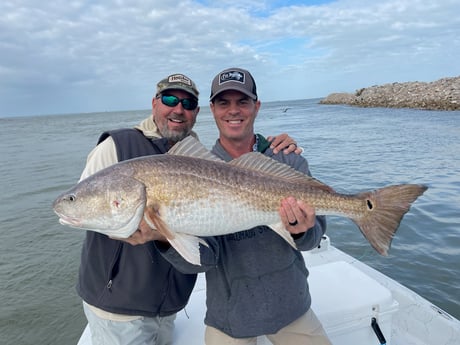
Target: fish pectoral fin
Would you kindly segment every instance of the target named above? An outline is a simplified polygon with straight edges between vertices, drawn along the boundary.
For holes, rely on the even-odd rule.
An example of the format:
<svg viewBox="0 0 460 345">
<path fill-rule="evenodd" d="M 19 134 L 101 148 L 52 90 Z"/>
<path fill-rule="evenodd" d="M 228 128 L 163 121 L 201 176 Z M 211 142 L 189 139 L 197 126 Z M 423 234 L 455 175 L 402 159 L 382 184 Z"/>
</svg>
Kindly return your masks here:
<svg viewBox="0 0 460 345">
<path fill-rule="evenodd" d="M 144 219 L 149 226 L 153 229 L 158 231 L 162 235 L 169 241 L 173 240 L 175 238 L 175 234 L 170 230 L 168 226 L 160 216 L 157 208 L 150 205 L 145 208 L 144 215 Z"/>
<path fill-rule="evenodd" d="M 286 230 L 286 229 L 282 222 L 279 222 L 279 223 L 268 225 L 268 226 L 285 240 L 295 249 L 297 249 L 297 247 L 292 236 L 290 232 Z"/>
<path fill-rule="evenodd" d="M 151 228 L 156 230 L 165 237 L 174 249 L 187 261 L 195 265 L 201 265 L 199 243 L 208 247 L 208 244 L 202 239 L 192 235 L 181 233 L 173 233 L 165 222 L 160 216 L 161 212 L 156 206 L 149 205 L 145 210 L 144 215 L 144 219 Z"/>
<path fill-rule="evenodd" d="M 148 214 L 148 212 L 144 212 L 144 217 L 143 217 L 145 221 L 150 227 L 151 228 L 155 230 L 156 230 L 155 224 L 153 222 L 151 218 Z"/>
<path fill-rule="evenodd" d="M 175 239 L 168 240 L 173 248 L 187 261 L 195 265 L 201 266 L 200 254 L 200 250 L 199 243 L 208 247 L 208 244 L 202 239 L 198 237 L 192 235 L 181 233 L 176 233 Z"/>
</svg>

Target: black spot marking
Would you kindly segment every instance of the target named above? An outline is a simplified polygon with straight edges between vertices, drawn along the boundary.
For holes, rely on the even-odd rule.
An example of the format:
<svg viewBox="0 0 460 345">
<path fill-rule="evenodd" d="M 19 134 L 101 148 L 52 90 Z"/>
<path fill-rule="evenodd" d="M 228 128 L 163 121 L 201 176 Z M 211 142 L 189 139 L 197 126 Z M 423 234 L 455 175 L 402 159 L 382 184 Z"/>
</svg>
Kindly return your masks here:
<svg viewBox="0 0 460 345">
<path fill-rule="evenodd" d="M 374 206 L 371 200 L 367 199 L 366 201 L 368 209 L 371 210 L 375 207 Z"/>
</svg>

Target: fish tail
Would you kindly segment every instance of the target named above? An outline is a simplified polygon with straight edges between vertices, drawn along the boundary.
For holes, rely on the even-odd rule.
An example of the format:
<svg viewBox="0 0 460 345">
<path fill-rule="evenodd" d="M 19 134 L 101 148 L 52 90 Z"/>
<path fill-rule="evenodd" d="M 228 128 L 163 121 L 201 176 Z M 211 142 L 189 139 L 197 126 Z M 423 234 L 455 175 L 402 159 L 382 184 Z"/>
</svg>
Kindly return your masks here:
<svg viewBox="0 0 460 345">
<path fill-rule="evenodd" d="M 412 203 L 427 190 L 428 186 L 413 184 L 404 184 L 385 187 L 371 192 L 358 193 L 357 197 L 366 200 L 366 210 L 363 215 L 356 216 L 351 218 L 357 225 L 363 234 L 377 252 L 382 255 L 387 256 L 393 237 L 396 232 L 403 217 L 409 210 Z"/>
</svg>

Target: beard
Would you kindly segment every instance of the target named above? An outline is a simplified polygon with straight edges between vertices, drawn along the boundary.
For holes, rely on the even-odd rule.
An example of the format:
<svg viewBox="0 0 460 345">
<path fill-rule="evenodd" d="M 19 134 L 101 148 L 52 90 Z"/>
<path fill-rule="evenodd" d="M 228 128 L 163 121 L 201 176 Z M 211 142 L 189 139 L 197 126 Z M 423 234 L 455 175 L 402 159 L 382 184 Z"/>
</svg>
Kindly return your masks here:
<svg viewBox="0 0 460 345">
<path fill-rule="evenodd" d="M 186 137 L 190 135 L 191 131 L 190 129 L 186 130 L 180 131 L 166 129 L 163 131 L 160 130 L 161 133 L 164 138 L 167 138 L 170 143 L 176 143 L 180 141 Z"/>
<path fill-rule="evenodd" d="M 167 138 L 170 144 L 174 144 L 182 140 L 186 137 L 189 136 L 192 130 L 192 126 L 188 126 L 181 129 L 170 129 L 167 123 L 166 123 L 162 125 L 157 125 L 159 131 L 162 136 L 162 137 Z"/>
</svg>

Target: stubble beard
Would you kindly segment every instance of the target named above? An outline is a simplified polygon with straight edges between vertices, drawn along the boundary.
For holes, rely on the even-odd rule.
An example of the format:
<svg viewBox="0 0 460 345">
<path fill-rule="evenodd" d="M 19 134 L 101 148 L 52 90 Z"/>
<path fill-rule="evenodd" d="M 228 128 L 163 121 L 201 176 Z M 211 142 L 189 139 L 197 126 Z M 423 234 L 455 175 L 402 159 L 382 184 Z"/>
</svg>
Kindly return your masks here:
<svg viewBox="0 0 460 345">
<path fill-rule="evenodd" d="M 159 128 L 160 133 L 163 137 L 168 139 L 168 142 L 172 145 L 182 140 L 188 136 L 190 135 L 192 128 L 190 127 L 186 128 L 182 130 L 172 130 L 166 125 L 161 128 Z"/>
</svg>

